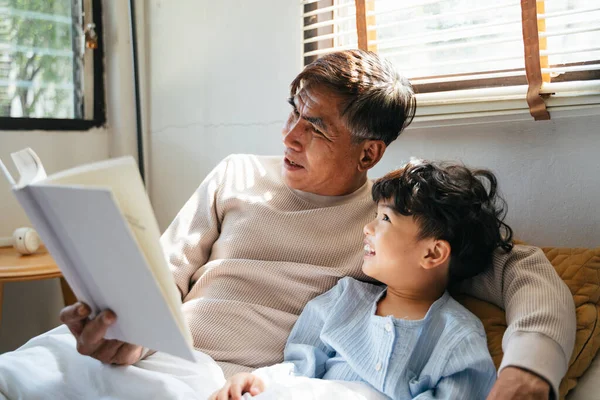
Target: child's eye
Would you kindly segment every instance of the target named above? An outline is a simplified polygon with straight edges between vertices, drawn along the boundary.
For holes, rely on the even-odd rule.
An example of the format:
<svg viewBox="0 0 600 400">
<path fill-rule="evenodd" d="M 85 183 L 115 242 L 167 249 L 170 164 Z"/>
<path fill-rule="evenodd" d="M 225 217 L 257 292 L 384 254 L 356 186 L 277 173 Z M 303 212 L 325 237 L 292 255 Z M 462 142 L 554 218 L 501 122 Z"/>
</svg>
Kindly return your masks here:
<svg viewBox="0 0 600 400">
<path fill-rule="evenodd" d="M 390 221 L 389 217 L 385 214 L 383 214 L 382 219 L 384 221 Z"/>
</svg>

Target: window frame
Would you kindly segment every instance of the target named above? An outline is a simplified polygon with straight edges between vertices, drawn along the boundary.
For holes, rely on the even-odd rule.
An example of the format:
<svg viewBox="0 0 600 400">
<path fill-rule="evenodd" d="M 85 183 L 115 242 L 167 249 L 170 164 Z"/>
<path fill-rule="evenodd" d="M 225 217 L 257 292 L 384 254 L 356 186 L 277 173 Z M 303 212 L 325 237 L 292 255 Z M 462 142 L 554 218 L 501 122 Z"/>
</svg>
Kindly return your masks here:
<svg viewBox="0 0 600 400">
<path fill-rule="evenodd" d="M 92 16 L 90 21 L 94 23 L 98 41 L 98 47 L 93 50 L 93 97 L 84 99 L 87 101 L 93 101 L 93 118 L 89 119 L 77 118 L 43 118 L 21 117 L 8 117 L 0 116 L 0 131 L 29 131 L 33 130 L 54 131 L 85 131 L 94 128 L 104 126 L 106 122 L 105 88 L 104 81 L 104 38 L 102 20 L 102 0 L 89 0 L 89 2 L 82 0 L 83 12 L 89 11 L 85 4 L 89 5 Z M 89 75 L 84 67 L 84 76 Z"/>
</svg>

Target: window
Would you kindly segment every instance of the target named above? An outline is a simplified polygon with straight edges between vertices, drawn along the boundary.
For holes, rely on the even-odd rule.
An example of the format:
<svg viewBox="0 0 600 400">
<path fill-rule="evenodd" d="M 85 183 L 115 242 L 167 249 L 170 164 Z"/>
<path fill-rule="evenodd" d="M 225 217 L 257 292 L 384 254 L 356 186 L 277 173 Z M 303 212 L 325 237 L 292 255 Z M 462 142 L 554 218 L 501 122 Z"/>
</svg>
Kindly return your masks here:
<svg viewBox="0 0 600 400">
<path fill-rule="evenodd" d="M 103 49 L 100 0 L 0 0 L 0 129 L 5 130 L 23 129 L 80 130 L 102 125 L 105 121 L 103 70 Z"/>
<path fill-rule="evenodd" d="M 302 2 L 304 10 L 304 62 L 308 63 L 323 54 L 340 49 L 361 48 L 376 52 L 393 62 L 401 72 L 411 80 L 416 90 L 418 103 L 417 116 L 430 119 L 482 115 L 486 113 L 530 113 L 537 119 L 549 119 L 548 110 L 569 106 L 583 107 L 600 104 L 600 46 L 597 39 L 600 32 L 600 2 L 585 0 L 500 0 L 492 2 L 473 0 L 310 0 Z"/>
</svg>

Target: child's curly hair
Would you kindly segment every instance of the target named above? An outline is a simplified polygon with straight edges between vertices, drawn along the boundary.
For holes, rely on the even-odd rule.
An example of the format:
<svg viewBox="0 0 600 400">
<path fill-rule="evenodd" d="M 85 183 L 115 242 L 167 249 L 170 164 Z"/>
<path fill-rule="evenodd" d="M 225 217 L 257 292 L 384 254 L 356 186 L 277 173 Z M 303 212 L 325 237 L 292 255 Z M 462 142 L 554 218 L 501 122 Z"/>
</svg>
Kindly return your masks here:
<svg viewBox="0 0 600 400">
<path fill-rule="evenodd" d="M 497 193 L 497 180 L 494 174 L 488 170 L 480 169 L 470 169 L 462 165 L 450 163 L 439 163 L 422 160 L 412 160 L 401 168 L 389 173 L 375 182 L 372 189 L 372 195 L 375 202 L 390 200 L 392 208 L 402 215 L 413 217 L 420 227 L 419 239 L 432 238 L 448 241 L 451 247 L 451 253 L 449 269 L 450 282 L 456 282 L 477 275 L 491 265 L 494 249 L 501 248 L 508 253 L 512 248 L 512 230 L 503 220 L 506 214 L 506 203 Z"/>
</svg>

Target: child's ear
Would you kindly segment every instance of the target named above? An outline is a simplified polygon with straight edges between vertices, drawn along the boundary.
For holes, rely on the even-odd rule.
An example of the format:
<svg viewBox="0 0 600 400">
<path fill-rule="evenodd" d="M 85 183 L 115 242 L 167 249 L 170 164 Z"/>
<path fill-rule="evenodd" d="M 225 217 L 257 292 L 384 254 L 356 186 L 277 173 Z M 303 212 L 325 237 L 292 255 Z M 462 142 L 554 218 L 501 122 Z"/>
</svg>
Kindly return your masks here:
<svg viewBox="0 0 600 400">
<path fill-rule="evenodd" d="M 432 269 L 440 266 L 445 264 L 449 260 L 451 252 L 451 247 L 448 241 L 442 240 L 433 240 L 430 245 L 427 249 L 427 253 L 422 260 L 421 265 L 424 269 Z"/>
</svg>

